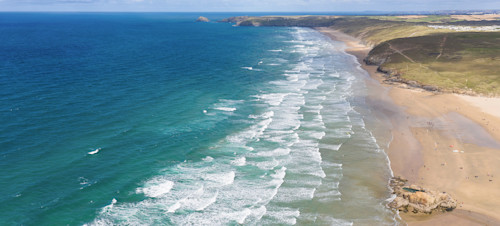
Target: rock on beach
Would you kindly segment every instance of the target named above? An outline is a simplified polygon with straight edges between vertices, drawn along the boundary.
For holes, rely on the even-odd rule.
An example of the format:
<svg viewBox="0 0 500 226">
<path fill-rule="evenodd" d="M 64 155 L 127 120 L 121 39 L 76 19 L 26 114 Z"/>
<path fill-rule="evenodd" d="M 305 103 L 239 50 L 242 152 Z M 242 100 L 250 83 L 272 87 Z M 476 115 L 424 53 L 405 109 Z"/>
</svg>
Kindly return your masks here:
<svg viewBox="0 0 500 226">
<path fill-rule="evenodd" d="M 451 211 L 456 208 L 457 202 L 448 194 L 444 192 L 440 192 L 436 191 L 428 190 L 416 185 L 405 186 L 407 180 L 400 177 L 395 177 L 390 180 L 390 185 L 397 197 L 390 203 L 388 205 L 390 208 L 397 209 L 404 212 L 421 213 L 429 214 L 435 211 Z"/>
</svg>

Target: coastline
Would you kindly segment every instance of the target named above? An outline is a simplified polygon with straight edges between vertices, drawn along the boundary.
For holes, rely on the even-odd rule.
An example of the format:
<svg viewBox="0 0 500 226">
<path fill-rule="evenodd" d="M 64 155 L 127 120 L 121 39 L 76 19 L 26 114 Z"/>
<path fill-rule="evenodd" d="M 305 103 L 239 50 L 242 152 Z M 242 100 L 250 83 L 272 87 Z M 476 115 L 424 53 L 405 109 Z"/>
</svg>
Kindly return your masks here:
<svg viewBox="0 0 500 226">
<path fill-rule="evenodd" d="M 434 190 L 444 191 L 451 194 L 459 204 L 455 210 L 451 212 L 428 215 L 417 215 L 401 213 L 402 218 L 410 225 L 439 225 L 452 223 L 458 225 L 500 225 L 500 204 L 497 200 L 495 195 L 500 189 L 500 170 L 496 165 L 500 159 L 500 129 L 500 98 L 473 97 L 454 94 L 438 94 L 416 89 L 411 89 L 402 84 L 390 85 L 383 83 L 383 74 L 377 71 L 377 66 L 366 65 L 363 60 L 368 54 L 372 47 L 365 45 L 361 40 L 330 28 L 314 28 L 318 31 L 337 41 L 343 41 L 347 47 L 346 52 L 356 57 L 362 68 L 368 72 L 370 76 L 366 81 L 370 90 L 367 99 L 367 103 L 372 109 L 375 116 L 390 124 L 392 140 L 386 150 L 395 176 L 402 176 L 408 179 L 410 184 L 416 184 Z"/>
</svg>

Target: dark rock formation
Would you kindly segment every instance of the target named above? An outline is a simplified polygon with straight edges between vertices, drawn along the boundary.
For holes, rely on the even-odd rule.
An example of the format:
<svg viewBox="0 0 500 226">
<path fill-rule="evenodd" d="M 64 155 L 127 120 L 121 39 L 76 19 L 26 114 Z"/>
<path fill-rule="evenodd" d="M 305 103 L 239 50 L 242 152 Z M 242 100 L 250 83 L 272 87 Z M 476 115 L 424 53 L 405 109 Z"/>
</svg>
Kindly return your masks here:
<svg viewBox="0 0 500 226">
<path fill-rule="evenodd" d="M 197 18 L 199 19 L 196 20 L 196 22 L 210 22 L 210 20 L 208 18 L 201 16 Z"/>
<path fill-rule="evenodd" d="M 407 180 L 400 177 L 395 177 L 390 180 L 390 186 L 393 190 L 397 197 L 390 203 L 388 205 L 390 208 L 397 209 L 404 212 L 421 213 L 429 214 L 435 211 L 451 211 L 456 208 L 457 202 L 448 194 L 444 192 L 439 192 L 425 189 L 419 186 L 413 185 L 409 186 L 405 186 Z"/>
<path fill-rule="evenodd" d="M 423 89 L 428 91 L 435 92 L 433 91 L 437 91 L 439 90 L 438 87 L 431 85 L 426 85 L 422 86 Z"/>
</svg>

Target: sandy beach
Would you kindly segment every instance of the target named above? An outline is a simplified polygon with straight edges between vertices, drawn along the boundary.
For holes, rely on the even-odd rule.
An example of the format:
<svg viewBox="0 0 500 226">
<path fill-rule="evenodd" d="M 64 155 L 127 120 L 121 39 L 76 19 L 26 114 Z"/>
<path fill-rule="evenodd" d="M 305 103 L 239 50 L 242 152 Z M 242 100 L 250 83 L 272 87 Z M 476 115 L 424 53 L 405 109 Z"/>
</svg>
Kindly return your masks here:
<svg viewBox="0 0 500 226">
<path fill-rule="evenodd" d="M 386 151 L 389 156 L 394 175 L 407 178 L 410 184 L 415 184 L 433 190 L 444 191 L 452 195 L 459 203 L 458 208 L 451 212 L 426 215 L 401 214 L 402 218 L 410 225 L 500 225 L 500 200 L 496 196 L 500 189 L 500 168 L 496 166 L 500 160 L 500 99 L 435 93 L 409 88 L 402 84 L 396 84 L 390 85 L 383 83 L 383 74 L 377 72 L 377 66 L 366 65 L 363 60 L 371 49 L 360 40 L 335 30 L 327 28 L 316 28 L 334 40 L 346 42 L 347 47 L 346 51 L 356 57 L 362 66 L 372 77 L 367 79 L 367 83 L 373 83 L 367 102 L 373 108 L 373 112 L 378 117 L 387 119 L 391 129 L 392 141 Z"/>
</svg>

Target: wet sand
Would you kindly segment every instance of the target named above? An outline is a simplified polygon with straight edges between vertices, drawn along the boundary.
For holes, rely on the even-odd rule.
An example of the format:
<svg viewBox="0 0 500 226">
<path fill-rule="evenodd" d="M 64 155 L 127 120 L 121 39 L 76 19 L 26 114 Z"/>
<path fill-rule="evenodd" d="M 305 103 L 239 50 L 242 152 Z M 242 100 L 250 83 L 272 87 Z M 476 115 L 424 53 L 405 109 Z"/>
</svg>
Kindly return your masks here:
<svg viewBox="0 0 500 226">
<path fill-rule="evenodd" d="M 496 197 L 500 189 L 500 167 L 496 166 L 500 163 L 500 98 L 492 98 L 461 96 L 453 94 L 439 94 L 409 88 L 404 85 L 388 85 L 383 83 L 383 74 L 377 72 L 377 66 L 365 65 L 363 61 L 372 47 L 364 45 L 362 41 L 355 38 L 329 28 L 316 28 L 321 32 L 333 39 L 345 42 L 348 47 L 345 51 L 356 56 L 362 67 L 372 76 L 366 80 L 370 94 L 367 98 L 367 102 L 373 110 L 373 114 L 383 123 L 388 123 L 392 139 L 386 150 L 389 157 L 394 175 L 406 177 L 411 184 L 416 184 L 430 189 L 448 192 L 457 200 L 459 204 L 456 210 L 446 213 L 416 216 L 412 214 L 401 214 L 402 218 L 410 225 L 442 225 L 446 224 L 459 225 L 500 225 L 500 199 Z"/>
</svg>

